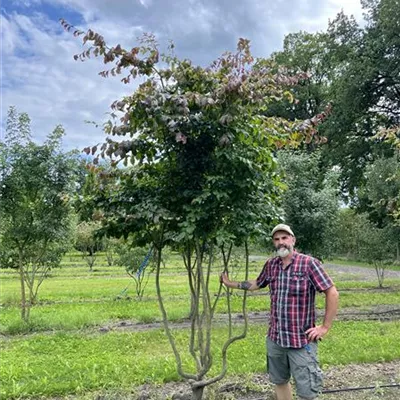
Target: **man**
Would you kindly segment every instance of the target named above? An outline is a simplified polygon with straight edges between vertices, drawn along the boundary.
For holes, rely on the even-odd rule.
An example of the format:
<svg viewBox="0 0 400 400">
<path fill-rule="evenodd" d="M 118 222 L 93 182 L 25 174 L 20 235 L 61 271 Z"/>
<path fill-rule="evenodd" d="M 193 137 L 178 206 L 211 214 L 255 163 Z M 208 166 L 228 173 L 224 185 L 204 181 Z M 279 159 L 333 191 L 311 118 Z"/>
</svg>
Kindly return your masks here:
<svg viewBox="0 0 400 400">
<path fill-rule="evenodd" d="M 240 282 L 230 281 L 226 272 L 221 275 L 221 281 L 226 287 L 247 290 L 258 290 L 269 285 L 271 300 L 271 308 L 270 323 L 267 340 L 267 362 L 270 379 L 275 385 L 277 400 L 292 400 L 292 395 L 289 380 L 292 375 L 296 384 L 298 399 L 315 399 L 322 388 L 322 373 L 318 365 L 317 356 L 317 343 L 330 329 L 338 307 L 338 293 L 331 279 L 324 270 L 318 259 L 296 252 L 294 248 L 296 239 L 292 230 L 288 225 L 279 224 L 272 231 L 272 238 L 277 256 L 267 261 L 257 279 Z M 315 326 L 315 297 L 316 291 L 325 293 L 325 313 L 322 325 Z"/>
</svg>

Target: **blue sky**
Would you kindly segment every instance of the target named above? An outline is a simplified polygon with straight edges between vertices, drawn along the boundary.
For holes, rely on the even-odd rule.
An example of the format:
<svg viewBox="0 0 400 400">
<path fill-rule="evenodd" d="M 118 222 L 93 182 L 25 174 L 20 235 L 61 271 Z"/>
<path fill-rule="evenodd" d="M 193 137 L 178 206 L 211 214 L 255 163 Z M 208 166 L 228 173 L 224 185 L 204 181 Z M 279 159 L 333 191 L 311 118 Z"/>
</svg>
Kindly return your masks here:
<svg viewBox="0 0 400 400">
<path fill-rule="evenodd" d="M 120 43 L 127 47 L 133 47 L 138 36 L 143 32 L 153 32 L 161 45 L 167 45 L 169 40 L 174 40 L 177 55 L 191 59 L 197 64 L 208 65 L 224 51 L 234 51 L 239 37 L 244 37 L 251 40 L 253 54 L 260 57 L 266 57 L 282 48 L 284 35 L 302 30 L 312 32 L 326 30 L 328 24 L 342 9 L 348 15 L 354 15 L 357 21 L 362 22 L 362 11 L 359 0 L 127 0 L 2 0 L 1 5 L 1 138 L 3 134 L 8 108 L 13 105 L 21 112 L 27 112 L 32 119 L 32 133 L 35 141 L 40 142 L 59 124 L 64 126 L 66 133 L 63 144 L 65 149 L 81 148 L 104 141 L 105 136 L 101 129 L 84 121 L 94 121 L 100 124 L 108 118 L 107 114 L 113 101 L 134 90 L 135 84 L 125 85 L 116 78 L 103 79 L 97 73 L 104 69 L 100 59 L 82 63 L 73 60 L 73 55 L 82 51 L 81 41 L 63 30 L 59 22 L 60 17 L 83 30 L 91 28 L 104 36 L 109 45 Z"/>
</svg>

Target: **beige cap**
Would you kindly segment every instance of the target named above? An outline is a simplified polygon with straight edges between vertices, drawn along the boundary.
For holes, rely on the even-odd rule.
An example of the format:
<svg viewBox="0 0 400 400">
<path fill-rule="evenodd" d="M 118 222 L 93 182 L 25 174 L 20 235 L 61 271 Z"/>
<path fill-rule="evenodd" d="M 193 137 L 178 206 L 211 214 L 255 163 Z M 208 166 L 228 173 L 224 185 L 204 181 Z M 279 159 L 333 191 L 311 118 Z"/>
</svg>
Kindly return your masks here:
<svg viewBox="0 0 400 400">
<path fill-rule="evenodd" d="M 278 231 L 283 231 L 288 233 L 292 236 L 295 236 L 292 230 L 289 225 L 283 224 L 277 224 L 273 229 L 271 233 L 271 237 L 272 236 Z"/>
</svg>

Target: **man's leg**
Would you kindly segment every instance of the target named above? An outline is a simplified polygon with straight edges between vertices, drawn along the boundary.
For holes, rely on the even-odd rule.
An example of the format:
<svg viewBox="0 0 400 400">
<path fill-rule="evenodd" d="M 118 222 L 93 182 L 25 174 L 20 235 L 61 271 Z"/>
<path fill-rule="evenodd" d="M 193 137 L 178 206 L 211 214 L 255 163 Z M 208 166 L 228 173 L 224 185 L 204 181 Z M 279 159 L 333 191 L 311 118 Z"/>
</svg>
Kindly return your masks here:
<svg viewBox="0 0 400 400">
<path fill-rule="evenodd" d="M 312 400 L 317 398 L 322 389 L 322 372 L 319 367 L 317 356 L 317 344 L 313 342 L 300 349 L 294 349 L 290 351 L 288 355 L 290 362 L 290 369 L 296 384 L 296 392 L 299 400 Z"/>
<path fill-rule="evenodd" d="M 290 383 L 285 383 L 287 384 L 275 385 L 275 391 L 277 400 L 292 400 L 292 394 L 291 387 Z"/>
<path fill-rule="evenodd" d="M 290 372 L 288 356 L 287 355 L 288 349 L 282 347 L 278 345 L 274 342 L 267 338 L 267 368 L 269 375 L 270 380 L 275 386 L 275 391 L 277 400 L 292 400 L 292 395 L 291 386 L 289 382 L 290 378 Z"/>
</svg>

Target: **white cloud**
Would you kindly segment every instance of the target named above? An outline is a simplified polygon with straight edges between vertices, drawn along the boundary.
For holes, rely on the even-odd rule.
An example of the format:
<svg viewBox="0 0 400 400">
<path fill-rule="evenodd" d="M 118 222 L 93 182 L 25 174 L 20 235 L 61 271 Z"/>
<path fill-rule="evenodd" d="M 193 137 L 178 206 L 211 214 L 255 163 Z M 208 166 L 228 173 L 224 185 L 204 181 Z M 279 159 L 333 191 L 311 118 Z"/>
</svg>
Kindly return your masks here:
<svg viewBox="0 0 400 400">
<path fill-rule="evenodd" d="M 128 48 L 134 45 L 142 32 L 154 32 L 161 46 L 167 46 L 169 38 L 175 41 L 178 56 L 191 58 L 195 63 L 208 64 L 226 50 L 234 50 L 239 36 L 251 39 L 254 55 L 267 56 L 273 51 L 280 50 L 285 34 L 302 30 L 313 32 L 326 29 L 328 22 L 343 8 L 345 13 L 354 15 L 359 22 L 362 14 L 357 0 L 277 0 L 273 3 L 262 0 L 125 0 L 24 0 L 18 0 L 18 8 L 5 7 L 1 14 L 2 36 L 2 120 L 3 126 L 7 108 L 13 104 L 21 111 L 26 111 L 31 117 L 35 138 L 40 141 L 58 124 L 62 124 L 68 133 L 65 142 L 66 148 L 81 147 L 104 140 L 104 134 L 92 125 L 85 124 L 84 120 L 104 121 L 113 101 L 134 90 L 134 85 L 127 86 L 120 83 L 118 78 L 103 79 L 97 73 L 106 68 L 100 60 L 90 60 L 84 63 L 73 61 L 73 55 L 82 51 L 81 40 L 63 31 L 57 19 L 66 15 L 79 16 L 82 26 L 76 26 L 84 31 L 89 27 L 103 35 L 110 46 L 119 43 Z M 47 5 L 51 5 L 52 13 L 48 13 Z M 59 10 L 59 15 L 54 17 L 54 10 Z"/>
<path fill-rule="evenodd" d="M 4 26 L 4 35 L 7 39 L 7 43 L 11 43 L 4 52 L 3 73 L 6 82 L 2 91 L 2 106 L 3 120 L 9 106 L 15 105 L 20 112 L 25 111 L 31 116 L 33 133 L 36 140 L 41 141 L 60 122 L 67 130 L 66 147 L 80 147 L 103 140 L 104 136 L 100 129 L 96 130 L 92 125 L 85 124 L 84 120 L 93 120 L 100 123 L 104 121 L 107 112 L 111 103 L 128 91 L 128 87 L 119 82 L 118 78 L 105 79 L 96 74 L 105 68 L 101 61 L 90 60 L 84 63 L 73 61 L 73 55 L 82 51 L 77 39 L 66 33 L 54 34 L 52 29 L 53 21 L 47 21 L 45 26 L 38 27 L 34 18 L 13 14 Z"/>
</svg>

